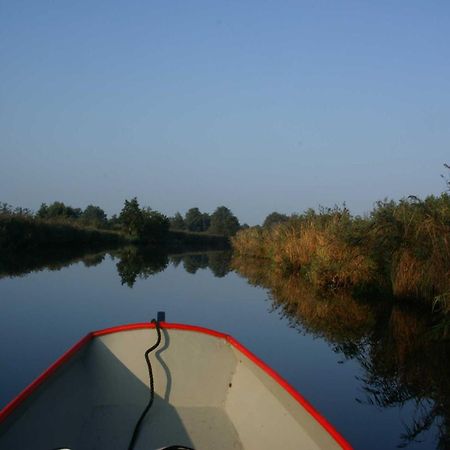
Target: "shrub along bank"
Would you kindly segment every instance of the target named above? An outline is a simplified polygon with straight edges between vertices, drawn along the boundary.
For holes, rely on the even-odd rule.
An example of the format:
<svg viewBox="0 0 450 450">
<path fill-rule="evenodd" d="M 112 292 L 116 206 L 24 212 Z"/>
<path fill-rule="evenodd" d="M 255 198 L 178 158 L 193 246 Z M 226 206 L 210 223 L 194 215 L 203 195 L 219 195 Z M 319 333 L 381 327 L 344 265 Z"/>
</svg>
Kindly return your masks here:
<svg viewBox="0 0 450 450">
<path fill-rule="evenodd" d="M 446 308 L 450 309 L 450 194 L 444 193 L 439 196 L 428 196 L 424 201 L 413 197 L 398 201 L 378 201 L 371 213 L 365 217 L 354 216 L 345 208 L 322 209 L 318 211 L 308 210 L 303 214 L 291 216 L 288 220 L 266 227 L 255 227 L 239 231 L 232 241 L 233 250 L 239 255 L 268 259 L 280 271 L 286 274 L 298 273 L 319 288 L 343 288 L 357 290 L 374 290 L 388 292 L 399 298 L 421 299 L 430 302 L 437 300 Z"/>
</svg>

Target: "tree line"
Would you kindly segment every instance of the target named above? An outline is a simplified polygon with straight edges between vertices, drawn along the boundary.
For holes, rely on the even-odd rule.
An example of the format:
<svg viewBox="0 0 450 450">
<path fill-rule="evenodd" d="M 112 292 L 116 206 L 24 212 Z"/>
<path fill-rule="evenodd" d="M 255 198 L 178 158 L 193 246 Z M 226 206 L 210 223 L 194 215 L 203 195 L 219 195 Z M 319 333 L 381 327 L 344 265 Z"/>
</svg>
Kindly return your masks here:
<svg viewBox="0 0 450 450">
<path fill-rule="evenodd" d="M 239 229 L 249 227 L 245 225 L 241 226 L 237 217 L 232 213 L 230 209 L 224 206 L 220 206 L 211 214 L 201 212 L 198 207 L 190 208 L 183 217 L 179 211 L 170 219 L 171 228 L 175 230 L 185 230 L 193 232 L 209 232 L 207 233 L 229 236 L 234 236 Z"/>
<path fill-rule="evenodd" d="M 12 217 L 49 223 L 72 224 L 81 227 L 90 227 L 108 230 L 118 231 L 137 240 L 155 243 L 159 242 L 167 236 L 170 230 L 200 233 L 225 236 L 234 236 L 238 230 L 242 228 L 237 217 L 226 206 L 220 206 L 211 214 L 200 211 L 198 207 L 190 208 L 183 217 L 178 211 L 173 217 L 169 217 L 149 207 L 141 207 L 136 197 L 125 201 L 121 211 L 118 215 L 114 214 L 109 218 L 104 210 L 99 206 L 90 204 L 84 209 L 67 205 L 59 200 L 50 204 L 42 203 L 36 213 L 26 208 L 14 207 L 6 203 L 0 203 L 0 218 Z"/>
</svg>

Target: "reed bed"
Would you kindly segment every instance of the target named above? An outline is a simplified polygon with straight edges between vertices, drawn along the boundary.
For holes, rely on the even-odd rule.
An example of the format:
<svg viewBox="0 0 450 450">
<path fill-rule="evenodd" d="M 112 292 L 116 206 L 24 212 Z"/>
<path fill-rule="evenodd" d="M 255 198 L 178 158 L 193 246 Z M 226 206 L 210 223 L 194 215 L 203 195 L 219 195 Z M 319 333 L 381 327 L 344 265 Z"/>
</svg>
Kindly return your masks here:
<svg viewBox="0 0 450 450">
<path fill-rule="evenodd" d="M 231 241 L 235 254 L 267 259 L 280 271 L 288 275 L 295 274 L 304 277 L 316 287 L 323 289 L 372 289 L 404 299 L 419 299 L 431 303 L 438 298 L 446 299 L 450 294 L 450 195 L 445 193 L 439 196 L 430 196 L 422 201 L 414 197 L 395 202 L 391 201 L 377 202 L 372 212 L 364 217 L 352 216 L 346 208 L 322 209 L 318 212 L 311 210 L 301 215 L 294 215 L 287 221 L 268 228 L 256 227 L 239 231 Z M 449 301 L 442 301 L 442 309 L 449 313 Z"/>
</svg>

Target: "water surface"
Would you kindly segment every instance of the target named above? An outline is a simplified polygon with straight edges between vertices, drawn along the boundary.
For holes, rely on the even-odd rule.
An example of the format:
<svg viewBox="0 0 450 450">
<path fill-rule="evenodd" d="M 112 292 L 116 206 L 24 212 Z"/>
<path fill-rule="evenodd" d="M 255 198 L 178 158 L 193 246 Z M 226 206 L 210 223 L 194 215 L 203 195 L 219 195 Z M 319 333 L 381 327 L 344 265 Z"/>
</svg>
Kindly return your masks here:
<svg viewBox="0 0 450 450">
<path fill-rule="evenodd" d="M 233 271 L 230 266 L 231 254 L 221 252 L 169 255 L 127 248 L 109 253 L 100 253 L 58 262 L 58 258 L 28 261 L 21 265 L 19 261 L 0 263 L 0 357 L 2 361 L 0 375 L 0 407 L 5 405 L 64 351 L 89 331 L 126 323 L 150 320 L 160 311 L 166 311 L 167 321 L 194 324 L 231 334 L 270 365 L 310 401 L 357 449 L 391 449 L 402 447 L 413 449 L 448 448 L 449 390 L 448 343 L 430 333 L 429 321 L 426 315 L 395 306 L 382 306 L 341 296 L 318 298 L 304 283 L 280 278 L 270 270 L 254 262 L 233 261 Z"/>
</svg>

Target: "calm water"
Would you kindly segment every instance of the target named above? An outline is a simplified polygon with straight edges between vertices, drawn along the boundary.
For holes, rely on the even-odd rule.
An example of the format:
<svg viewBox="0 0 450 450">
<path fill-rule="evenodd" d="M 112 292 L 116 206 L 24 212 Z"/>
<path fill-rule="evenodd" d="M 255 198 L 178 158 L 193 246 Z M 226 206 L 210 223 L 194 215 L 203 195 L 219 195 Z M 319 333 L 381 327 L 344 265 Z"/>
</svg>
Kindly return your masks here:
<svg viewBox="0 0 450 450">
<path fill-rule="evenodd" d="M 63 262 L 54 257 L 40 263 L 38 259 L 0 263 L 0 359 L 0 407 L 19 392 L 65 350 L 89 331 L 126 323 L 150 320 L 161 310 L 166 311 L 168 321 L 189 323 L 216 329 L 231 334 L 275 369 L 308 399 L 357 449 L 392 449 L 402 445 L 412 449 L 448 448 L 450 391 L 449 344 L 431 333 L 427 316 L 395 307 L 384 307 L 340 297 L 319 300 L 303 285 L 294 280 L 280 280 L 271 271 L 251 262 L 233 261 L 234 271 L 229 268 L 230 255 L 225 253 L 192 254 L 169 256 L 127 249 L 113 253 L 91 255 L 83 259 Z"/>
</svg>

